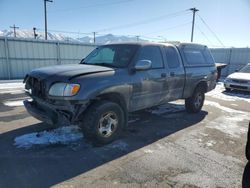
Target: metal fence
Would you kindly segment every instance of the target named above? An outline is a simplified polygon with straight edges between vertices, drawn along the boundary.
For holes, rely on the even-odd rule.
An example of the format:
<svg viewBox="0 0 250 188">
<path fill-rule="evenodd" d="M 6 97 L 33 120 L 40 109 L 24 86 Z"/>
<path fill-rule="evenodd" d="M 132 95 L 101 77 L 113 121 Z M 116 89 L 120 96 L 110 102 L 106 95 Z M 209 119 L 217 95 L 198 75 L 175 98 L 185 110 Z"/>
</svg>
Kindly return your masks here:
<svg viewBox="0 0 250 188">
<path fill-rule="evenodd" d="M 219 63 L 223 63 L 227 64 L 227 67 L 223 69 L 222 70 L 222 76 L 224 76 L 224 77 L 247 64 L 248 63 L 250 63 L 250 48 L 217 48 L 213 49 L 210 49 L 213 56 L 215 60 L 215 62 Z"/>
<path fill-rule="evenodd" d="M 30 71 L 35 68 L 54 65 L 77 63 L 96 47 L 96 45 L 87 44 L 72 42 L 53 41 L 49 41 L 29 39 L 24 39 L 12 38 L 0 37 L 0 79 L 13 79 L 22 78 Z M 250 48 L 216 48 L 211 50 L 214 58 L 217 63 L 225 63 L 229 65 L 222 71 L 222 76 L 226 76 L 234 71 L 239 68 L 250 62 Z"/>
<path fill-rule="evenodd" d="M 35 68 L 54 65 L 66 64 L 77 63 L 95 48 L 96 46 L 94 45 L 79 43 L 55 41 L 48 41 L 40 40 L 24 39 L 10 38 L 0 37 L 0 79 L 11 79 L 22 78 L 29 72 Z"/>
</svg>

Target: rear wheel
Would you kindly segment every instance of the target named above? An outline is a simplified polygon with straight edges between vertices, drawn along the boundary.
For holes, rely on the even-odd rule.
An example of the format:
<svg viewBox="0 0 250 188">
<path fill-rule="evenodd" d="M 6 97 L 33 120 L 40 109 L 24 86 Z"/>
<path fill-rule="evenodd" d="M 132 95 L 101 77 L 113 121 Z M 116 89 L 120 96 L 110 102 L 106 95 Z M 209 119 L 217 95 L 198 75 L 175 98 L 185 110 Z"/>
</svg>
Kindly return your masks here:
<svg viewBox="0 0 250 188">
<path fill-rule="evenodd" d="M 111 142 L 117 138 L 121 133 L 125 123 L 124 118 L 124 114 L 122 108 L 117 104 L 113 102 L 108 101 L 104 100 L 106 101 L 98 101 L 89 107 L 83 118 L 81 125 L 81 127 L 83 130 L 85 137 L 95 144 L 101 145 L 110 143 Z"/>
<path fill-rule="evenodd" d="M 196 88 L 192 96 L 192 97 L 185 99 L 185 105 L 187 112 L 192 113 L 196 113 L 200 112 L 203 105 L 204 104 L 205 96 L 204 92 L 202 88 L 198 87 L 199 88 Z"/>
</svg>

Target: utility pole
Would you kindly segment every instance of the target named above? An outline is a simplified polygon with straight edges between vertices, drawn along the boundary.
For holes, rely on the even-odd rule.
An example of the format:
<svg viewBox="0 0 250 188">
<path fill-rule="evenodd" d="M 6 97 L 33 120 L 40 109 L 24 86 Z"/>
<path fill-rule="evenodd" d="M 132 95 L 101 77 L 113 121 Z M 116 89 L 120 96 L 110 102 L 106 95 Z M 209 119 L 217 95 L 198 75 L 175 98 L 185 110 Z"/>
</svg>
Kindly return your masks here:
<svg viewBox="0 0 250 188">
<path fill-rule="evenodd" d="M 93 42 L 95 45 L 96 41 L 96 32 L 93 32 Z"/>
<path fill-rule="evenodd" d="M 33 28 L 34 38 L 35 40 L 38 35 L 36 32 L 36 28 L 34 26 Z"/>
<path fill-rule="evenodd" d="M 16 29 L 19 29 L 19 27 L 15 26 L 15 24 L 12 26 L 9 27 L 14 29 L 14 37 L 16 37 Z"/>
<path fill-rule="evenodd" d="M 192 25 L 191 38 L 191 42 L 193 42 L 194 26 L 195 22 L 195 15 L 197 11 L 200 11 L 194 7 L 195 8 L 190 8 L 189 11 L 190 9 L 193 13 L 193 18 Z"/>
<path fill-rule="evenodd" d="M 140 36 L 136 36 L 136 40 L 138 43 L 139 39 Z"/>
<path fill-rule="evenodd" d="M 47 40 L 47 2 L 54 2 L 51 0 L 44 0 L 44 8 L 45 22 L 45 40 Z"/>
</svg>

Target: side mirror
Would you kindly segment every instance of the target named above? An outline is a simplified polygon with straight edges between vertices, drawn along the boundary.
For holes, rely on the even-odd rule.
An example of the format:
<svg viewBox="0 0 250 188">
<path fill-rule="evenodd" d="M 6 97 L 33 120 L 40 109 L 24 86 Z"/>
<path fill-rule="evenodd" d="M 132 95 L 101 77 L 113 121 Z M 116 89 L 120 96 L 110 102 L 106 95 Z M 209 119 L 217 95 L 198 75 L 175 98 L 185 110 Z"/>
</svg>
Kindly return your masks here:
<svg viewBox="0 0 250 188">
<path fill-rule="evenodd" d="M 140 60 L 136 62 L 135 66 L 135 70 L 147 70 L 151 68 L 152 64 L 153 63 L 149 60 Z"/>
</svg>

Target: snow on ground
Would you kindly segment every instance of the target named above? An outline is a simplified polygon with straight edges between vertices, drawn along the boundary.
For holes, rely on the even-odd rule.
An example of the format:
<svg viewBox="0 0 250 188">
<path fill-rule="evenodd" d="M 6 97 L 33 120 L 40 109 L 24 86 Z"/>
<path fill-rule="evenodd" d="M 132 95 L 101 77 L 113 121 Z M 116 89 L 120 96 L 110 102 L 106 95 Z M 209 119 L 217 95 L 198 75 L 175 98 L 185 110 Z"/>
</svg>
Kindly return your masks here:
<svg viewBox="0 0 250 188">
<path fill-rule="evenodd" d="M 29 99 L 27 100 L 31 101 L 33 100 L 29 98 L 31 97 L 24 97 L 20 98 L 14 98 L 13 100 L 9 100 L 3 101 L 3 104 L 6 106 L 12 107 L 23 106 L 23 104 L 24 106 L 23 101 Z"/>
<path fill-rule="evenodd" d="M 16 101 L 5 101 L 4 104 L 6 106 L 12 107 L 23 106 L 23 100 L 18 100 Z"/>
<path fill-rule="evenodd" d="M 184 105 L 179 103 L 179 101 L 176 101 L 169 103 L 159 106 L 155 108 L 149 109 L 148 111 L 153 114 L 160 115 L 173 113 L 185 111 L 185 107 Z"/>
<path fill-rule="evenodd" d="M 236 91 L 226 92 L 224 87 L 223 82 L 218 82 L 215 89 L 207 93 L 206 96 L 210 96 L 214 98 L 220 99 L 226 101 L 230 101 L 243 100 L 250 103 L 250 94 L 244 93 Z"/>
<path fill-rule="evenodd" d="M 66 145 L 79 140 L 83 138 L 83 135 L 78 126 L 70 125 L 72 126 L 66 126 L 51 130 L 47 130 L 40 132 L 36 132 L 23 135 L 17 137 L 16 136 L 14 145 L 19 148 L 25 148 L 27 149 L 32 147 L 33 146 L 46 146 L 50 145 L 61 144 Z"/>
<path fill-rule="evenodd" d="M 110 144 L 105 146 L 105 147 L 113 149 L 119 149 L 123 151 L 126 151 L 127 150 L 129 145 L 125 142 L 121 140 L 117 140 L 115 141 Z"/>
<path fill-rule="evenodd" d="M 232 137 L 234 137 L 238 138 L 248 130 L 247 125 L 243 125 L 240 123 L 244 120 L 248 121 L 250 116 L 250 113 L 248 112 L 241 111 L 232 109 L 227 107 L 221 106 L 219 103 L 210 101 L 205 101 L 205 104 L 208 105 L 212 106 L 216 108 L 220 109 L 225 112 L 225 115 L 219 117 L 208 123 L 207 127 L 209 128 L 216 129 Z"/>
<path fill-rule="evenodd" d="M 20 80 L 15 80 L 13 81 L 0 81 L 0 94 L 6 94 L 8 93 L 13 94 L 17 94 L 24 93 L 24 85 L 22 81 Z"/>
</svg>

